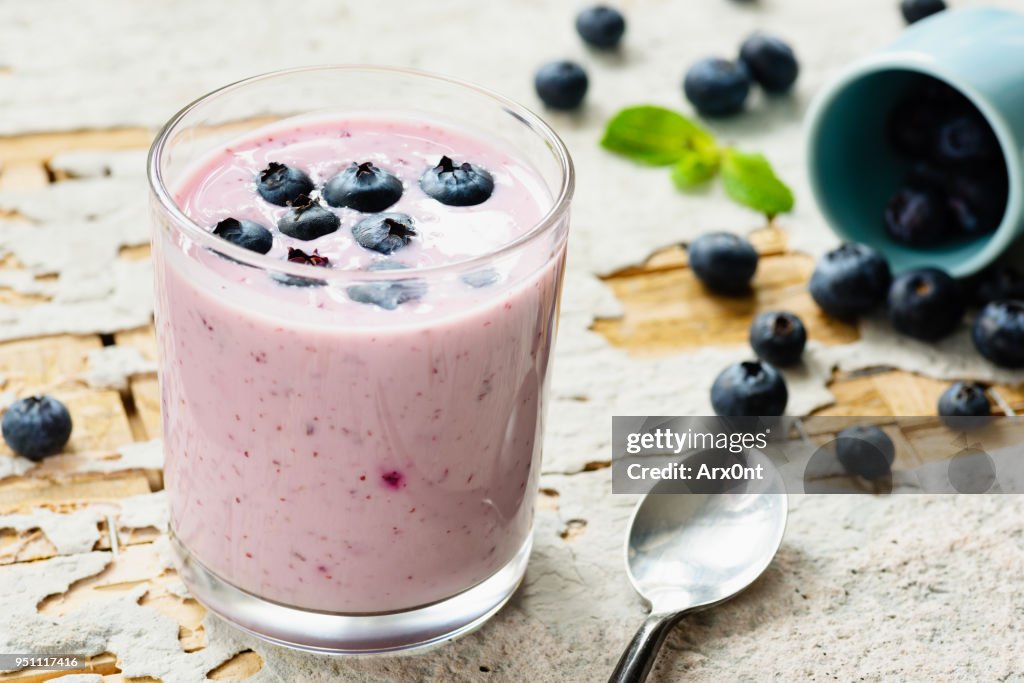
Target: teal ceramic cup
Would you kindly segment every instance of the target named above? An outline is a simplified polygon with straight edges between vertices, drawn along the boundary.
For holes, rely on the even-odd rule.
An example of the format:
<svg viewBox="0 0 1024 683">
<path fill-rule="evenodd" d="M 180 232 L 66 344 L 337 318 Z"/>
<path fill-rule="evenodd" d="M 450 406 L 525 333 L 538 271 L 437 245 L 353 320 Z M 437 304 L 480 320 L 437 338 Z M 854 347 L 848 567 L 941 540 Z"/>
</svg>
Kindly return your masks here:
<svg viewBox="0 0 1024 683">
<path fill-rule="evenodd" d="M 896 42 L 853 65 L 820 94 L 812 106 L 808 121 L 808 172 L 817 203 L 831 227 L 843 240 L 866 243 L 886 253 L 895 272 L 918 266 L 937 266 L 958 277 L 974 274 L 1000 256 L 1024 229 L 1024 15 L 996 8 L 971 8 L 942 12 L 908 27 Z M 1009 176 L 1009 200 L 1001 223 L 995 232 L 966 241 L 959 241 L 931 248 L 915 248 L 893 241 L 884 230 L 883 215 L 885 204 L 901 183 L 911 163 L 895 155 L 886 144 L 885 120 L 894 103 L 904 95 L 921 73 L 949 83 L 970 99 L 987 119 L 999 140 Z"/>
</svg>

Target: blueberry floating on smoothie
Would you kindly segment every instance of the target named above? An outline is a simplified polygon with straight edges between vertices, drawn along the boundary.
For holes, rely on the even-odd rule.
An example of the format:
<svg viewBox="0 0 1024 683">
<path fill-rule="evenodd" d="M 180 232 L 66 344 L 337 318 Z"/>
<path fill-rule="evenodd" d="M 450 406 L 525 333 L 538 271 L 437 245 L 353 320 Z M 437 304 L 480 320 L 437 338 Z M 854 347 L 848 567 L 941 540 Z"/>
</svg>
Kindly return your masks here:
<svg viewBox="0 0 1024 683">
<path fill-rule="evenodd" d="M 359 285 L 350 286 L 347 290 L 349 297 L 356 302 L 374 305 L 387 310 L 394 310 L 401 304 L 421 299 L 427 288 L 422 281 L 410 278 L 392 281 L 370 282 Z M 409 266 L 395 261 L 380 261 L 369 266 L 366 270 L 373 271 L 404 270 Z"/>
<path fill-rule="evenodd" d="M 551 109 L 567 111 L 578 108 L 582 103 L 589 86 L 589 79 L 584 69 L 577 63 L 565 60 L 560 60 L 544 64 L 537 71 L 534 78 L 534 85 L 538 96 L 545 105 Z"/>
<path fill-rule="evenodd" d="M 450 206 L 469 206 L 481 204 L 490 197 L 494 189 L 494 181 L 490 173 L 482 168 L 468 162 L 458 164 L 447 156 L 442 156 L 438 164 L 426 170 L 422 175 L 419 182 L 422 190 L 433 199 Z"/>
<path fill-rule="evenodd" d="M 9 406 L 3 416 L 1 428 L 3 438 L 12 451 L 21 456 L 37 462 L 62 450 L 68 441 L 72 430 L 72 419 L 67 409 L 58 399 L 44 395 L 20 399 Z"/>
<path fill-rule="evenodd" d="M 347 207 L 365 213 L 382 211 L 396 203 L 402 197 L 403 189 L 401 181 L 394 175 L 376 166 L 371 161 L 358 164 L 354 163 L 336 175 L 327 182 L 322 191 L 323 198 L 330 205 L 336 207 Z"/>
<path fill-rule="evenodd" d="M 307 195 L 301 195 L 295 202 L 288 212 L 281 217 L 278 222 L 278 228 L 282 234 L 304 241 L 312 240 L 334 232 L 340 227 L 340 220 L 337 216 Z"/>
<path fill-rule="evenodd" d="M 958 382 L 953 384 L 940 396 L 937 408 L 938 414 L 944 423 L 953 428 L 967 429 L 980 426 L 989 421 L 991 414 L 991 407 L 983 386 L 974 382 Z"/>
<path fill-rule="evenodd" d="M 286 260 L 290 262 L 317 267 L 330 268 L 329 258 L 322 255 L 315 248 L 310 255 L 298 248 L 289 248 Z M 278 282 L 285 285 L 299 287 L 323 286 L 327 283 L 322 279 L 300 277 L 287 274 L 275 273 L 273 277 Z"/>
<path fill-rule="evenodd" d="M 216 235 L 240 247 L 262 254 L 268 253 L 273 245 L 273 236 L 269 229 L 258 223 L 243 219 L 228 218 L 217 223 L 212 232 Z"/>
<path fill-rule="evenodd" d="M 835 442 L 836 456 L 843 468 L 850 474 L 873 480 L 878 479 L 890 474 L 892 465 L 895 459 L 895 447 L 891 439 L 876 425 L 858 425 L 840 431 Z"/>
<path fill-rule="evenodd" d="M 783 377 L 773 365 L 762 361 L 749 361 L 733 364 L 725 368 L 716 378 L 711 389 L 711 401 L 715 414 L 724 417 L 755 416 L 780 416 L 784 413 L 788 398 L 788 391 Z"/>
<path fill-rule="evenodd" d="M 413 220 L 409 215 L 401 213 L 383 213 L 365 218 L 353 226 L 352 233 L 357 243 L 366 248 L 388 255 L 408 244 L 411 238 L 417 234 L 413 224 Z"/>
<path fill-rule="evenodd" d="M 761 358 L 777 366 L 790 366 L 799 362 L 807 340 L 806 330 L 801 320 L 793 314 L 785 311 L 770 311 L 759 314 L 752 322 L 749 332 L 749 341 L 756 354 Z"/>
<path fill-rule="evenodd" d="M 617 9 L 604 5 L 594 5 L 583 10 L 577 15 L 575 24 L 578 34 L 588 45 L 600 49 L 612 49 L 618 46 L 626 29 L 626 23 L 624 17 Z"/>
<path fill-rule="evenodd" d="M 690 243 L 688 253 L 690 267 L 699 280 L 709 289 L 719 294 L 732 295 L 744 294 L 749 291 L 750 282 L 756 270 L 758 262 L 758 255 L 750 242 L 730 233 L 717 232 L 703 234 Z"/>
<path fill-rule="evenodd" d="M 888 296 L 889 319 L 894 329 L 901 333 L 923 341 L 935 341 L 948 335 L 959 326 L 965 311 L 965 307 L 959 286 L 947 273 L 936 268 L 926 267 L 904 272 L 892 282 Z"/>
<path fill-rule="evenodd" d="M 741 45 L 739 57 L 753 79 L 767 92 L 774 94 L 780 94 L 788 92 L 795 82 L 799 73 L 799 66 L 792 48 L 784 41 L 773 35 L 757 32 L 748 37 Z"/>
<path fill-rule="evenodd" d="M 683 86 L 685 96 L 701 115 L 709 117 L 723 117 L 733 115 L 742 110 L 750 91 L 750 75 L 745 65 L 741 62 L 734 62 L 720 58 L 706 58 L 695 63 L 686 73 Z"/>
<path fill-rule="evenodd" d="M 979 353 L 993 363 L 1008 368 L 1024 368 L 1024 300 L 1002 300 L 988 303 L 979 314 L 972 329 L 972 340 Z"/>
<path fill-rule="evenodd" d="M 310 177 L 301 170 L 275 162 L 271 162 L 266 169 L 260 172 L 257 182 L 257 191 L 268 202 L 281 206 L 293 205 L 302 196 L 310 194 L 314 189 L 314 185 Z"/>
<path fill-rule="evenodd" d="M 878 251 L 866 245 L 857 243 L 844 243 L 839 247 L 825 254 L 818 262 L 812 274 L 809 285 L 810 294 L 818 306 L 830 316 L 849 321 L 869 312 L 885 301 L 892 281 L 892 275 L 886 258 Z"/>
<path fill-rule="evenodd" d="M 885 209 L 884 216 L 886 230 L 893 239 L 904 244 L 919 246 L 928 246 L 940 243 L 948 237 L 953 225 L 953 218 L 950 207 L 939 194 L 929 190 L 904 188 L 891 198 Z"/>
</svg>

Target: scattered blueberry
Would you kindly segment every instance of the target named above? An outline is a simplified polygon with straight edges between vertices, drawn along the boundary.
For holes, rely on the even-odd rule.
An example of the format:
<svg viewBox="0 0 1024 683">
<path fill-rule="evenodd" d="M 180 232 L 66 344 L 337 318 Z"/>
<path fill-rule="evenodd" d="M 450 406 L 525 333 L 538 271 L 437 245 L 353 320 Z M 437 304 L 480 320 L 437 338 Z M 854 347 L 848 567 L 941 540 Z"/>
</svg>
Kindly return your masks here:
<svg viewBox="0 0 1024 683">
<path fill-rule="evenodd" d="M 916 246 L 932 246 L 940 243 L 949 236 L 953 225 L 953 218 L 950 208 L 940 195 L 928 190 L 904 188 L 889 200 L 884 213 L 884 221 L 887 232 L 895 240 L 904 244 Z"/>
<path fill-rule="evenodd" d="M 873 480 L 888 476 L 891 472 L 891 467 L 895 459 L 895 446 L 887 434 L 875 425 L 857 425 L 840 431 L 835 442 L 836 456 L 843 468 L 850 474 Z"/>
<path fill-rule="evenodd" d="M 687 98 L 700 114 L 709 117 L 720 117 L 735 114 L 742 110 L 750 91 L 750 76 L 745 66 L 740 62 L 733 62 L 719 58 L 706 58 L 697 62 L 687 71 L 683 84 L 684 92 Z"/>
<path fill-rule="evenodd" d="M 365 218 L 353 226 L 352 232 L 356 242 L 365 248 L 387 255 L 408 244 L 411 238 L 416 236 L 417 232 L 413 226 L 413 220 L 408 214 L 387 212 Z"/>
<path fill-rule="evenodd" d="M 699 280 L 712 291 L 722 294 L 735 295 L 748 292 L 751 280 L 757 268 L 758 254 L 749 241 L 732 234 L 723 232 L 702 234 L 690 244 L 688 249 L 689 265 Z"/>
<path fill-rule="evenodd" d="M 779 38 L 765 33 L 757 32 L 748 37 L 741 45 L 739 57 L 753 79 L 767 92 L 777 94 L 785 93 L 791 89 L 797 78 L 799 71 L 799 66 L 794 53 L 790 46 Z"/>
<path fill-rule="evenodd" d="M 228 218 L 217 223 L 212 232 L 216 235 L 236 245 L 261 254 L 267 254 L 273 246 L 273 235 L 267 228 L 256 222 L 242 219 Z"/>
<path fill-rule="evenodd" d="M 981 355 L 997 365 L 1009 368 L 1024 368 L 1024 300 L 1001 300 L 987 303 L 976 318 L 972 331 L 972 338 L 975 346 Z"/>
<path fill-rule="evenodd" d="M 959 115 L 943 123 L 937 131 L 934 150 L 935 160 L 953 166 L 970 167 L 982 167 L 996 162 L 1000 155 L 1000 145 L 988 123 L 977 110 Z"/>
<path fill-rule="evenodd" d="M 403 303 L 420 299 L 425 292 L 425 285 L 421 280 L 407 279 L 390 281 L 368 282 L 364 284 L 350 286 L 347 290 L 349 297 L 356 302 L 374 305 L 387 310 L 393 310 Z M 379 261 L 368 267 L 369 271 L 403 270 L 409 268 L 404 264 L 392 261 Z"/>
<path fill-rule="evenodd" d="M 926 267 L 904 272 L 893 281 L 888 296 L 889 319 L 893 327 L 899 332 L 924 341 L 935 341 L 951 333 L 961 323 L 965 308 L 961 292 L 956 282 L 945 272 L 936 268 Z"/>
<path fill-rule="evenodd" d="M 340 220 L 336 215 L 308 196 L 304 195 L 297 199 L 291 209 L 278 220 L 278 228 L 282 234 L 304 241 L 312 240 L 334 232 L 340 227 Z"/>
<path fill-rule="evenodd" d="M 588 89 L 589 81 L 585 70 L 577 63 L 565 60 L 544 63 L 536 72 L 534 82 L 536 92 L 538 96 L 545 105 L 553 109 L 562 110 L 571 110 L 580 106 Z"/>
<path fill-rule="evenodd" d="M 623 15 L 617 9 L 604 5 L 596 5 L 580 11 L 576 19 L 576 29 L 580 36 L 587 44 L 600 49 L 609 49 L 617 47 L 626 29 L 626 24 Z"/>
<path fill-rule="evenodd" d="M 314 188 L 313 181 L 301 170 L 275 162 L 271 162 L 266 169 L 260 172 L 257 182 L 257 191 L 268 202 L 281 206 L 293 204 L 301 197 L 310 194 Z"/>
<path fill-rule="evenodd" d="M 885 301 L 892 279 L 888 262 L 880 252 L 864 244 L 846 243 L 827 253 L 819 260 L 811 277 L 809 287 L 811 295 L 819 307 L 829 315 L 836 318 L 850 320 L 869 312 Z"/>
<path fill-rule="evenodd" d="M 944 0 L 902 0 L 900 6 L 903 17 L 909 25 L 934 14 L 947 9 Z"/>
<path fill-rule="evenodd" d="M 329 268 L 330 264 L 328 257 L 321 255 L 315 248 L 310 255 L 300 249 L 294 248 L 289 248 L 286 260 L 290 262 L 319 267 Z M 313 278 L 299 277 L 288 274 L 274 273 L 273 278 L 280 283 L 289 286 L 301 287 L 322 286 L 327 285 L 324 280 Z"/>
<path fill-rule="evenodd" d="M 983 386 L 973 382 L 958 382 L 951 385 L 940 397 L 938 403 L 938 414 L 949 427 L 966 429 L 977 427 L 988 421 L 991 415 L 991 407 Z"/>
<path fill-rule="evenodd" d="M 446 156 L 442 156 L 438 164 L 426 170 L 422 175 L 419 182 L 421 188 L 427 195 L 444 204 L 452 206 L 470 206 L 482 203 L 490 197 L 494 188 L 494 180 L 489 172 L 473 164 L 466 162 L 458 164 Z"/>
<path fill-rule="evenodd" d="M 780 416 L 784 413 L 788 398 L 788 391 L 782 375 L 770 363 L 759 361 L 749 361 L 729 365 L 716 378 L 711 389 L 711 402 L 716 415 L 725 417 L 744 416 Z"/>
<path fill-rule="evenodd" d="M 347 207 L 362 212 L 375 212 L 382 211 L 393 205 L 401 198 L 403 191 L 402 183 L 396 176 L 376 166 L 369 161 L 359 164 L 352 164 L 329 180 L 322 190 L 322 196 L 329 205 L 336 207 Z"/>
<path fill-rule="evenodd" d="M 72 430 L 72 420 L 67 408 L 55 398 L 44 395 L 24 398 L 16 401 L 8 407 L 2 418 L 2 435 L 4 440 L 16 454 L 37 462 L 62 450 L 68 441 Z"/>
<path fill-rule="evenodd" d="M 799 362 L 806 343 L 807 335 L 802 321 L 792 313 L 780 311 L 768 311 L 760 314 L 753 319 L 749 332 L 749 341 L 757 356 L 777 366 L 790 366 Z"/>
<path fill-rule="evenodd" d="M 461 280 L 466 284 L 474 288 L 480 288 L 488 286 L 498 281 L 500 277 L 498 271 L 492 268 L 488 268 L 480 270 L 466 273 L 461 276 Z"/>
<path fill-rule="evenodd" d="M 973 298 L 975 303 L 981 306 L 993 301 L 1004 299 L 1013 299 L 1024 300 L 1024 275 L 1015 268 L 1008 264 L 1002 263 L 991 266 L 983 271 L 973 281 Z"/>
</svg>

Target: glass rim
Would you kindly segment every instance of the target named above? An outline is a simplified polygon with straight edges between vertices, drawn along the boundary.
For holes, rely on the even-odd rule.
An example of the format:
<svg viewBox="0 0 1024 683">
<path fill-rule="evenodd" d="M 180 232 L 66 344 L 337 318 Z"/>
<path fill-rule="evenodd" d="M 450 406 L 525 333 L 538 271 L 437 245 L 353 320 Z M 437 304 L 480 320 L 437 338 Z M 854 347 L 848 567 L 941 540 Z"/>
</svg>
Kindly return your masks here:
<svg viewBox="0 0 1024 683">
<path fill-rule="evenodd" d="M 524 248 L 549 232 L 561 222 L 571 201 L 575 186 L 575 169 L 566 145 L 552 128 L 538 115 L 528 108 L 490 89 L 459 79 L 419 69 L 365 64 L 329 64 L 291 68 L 261 73 L 224 85 L 197 98 L 175 113 L 161 128 L 150 147 L 146 163 L 148 184 L 161 209 L 171 218 L 177 231 L 184 234 L 200 246 L 229 257 L 244 265 L 303 278 L 313 278 L 325 281 L 385 281 L 407 279 L 411 277 L 436 277 L 449 273 L 482 269 L 493 260 Z M 322 268 L 286 261 L 246 249 L 218 237 L 185 214 L 174 200 L 164 180 L 161 162 L 168 142 L 179 126 L 195 109 L 218 97 L 253 84 L 279 77 L 316 72 L 379 73 L 389 75 L 405 75 L 454 86 L 487 97 L 503 107 L 505 111 L 525 124 L 545 141 L 559 164 L 561 180 L 550 207 L 540 219 L 518 237 L 496 249 L 451 263 L 398 270 L 380 270 L 376 271 Z"/>
</svg>

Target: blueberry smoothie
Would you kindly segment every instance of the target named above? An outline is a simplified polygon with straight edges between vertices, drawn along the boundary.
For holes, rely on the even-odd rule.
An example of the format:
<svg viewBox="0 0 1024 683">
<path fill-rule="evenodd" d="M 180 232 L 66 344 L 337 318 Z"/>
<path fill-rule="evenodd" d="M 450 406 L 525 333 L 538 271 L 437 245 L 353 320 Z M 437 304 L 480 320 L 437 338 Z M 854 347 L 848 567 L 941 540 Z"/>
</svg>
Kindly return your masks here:
<svg viewBox="0 0 1024 683">
<path fill-rule="evenodd" d="M 553 198 L 537 172 L 496 141 L 431 120 L 370 114 L 288 119 L 226 143 L 194 164 L 171 191 L 183 214 L 221 240 L 266 256 L 271 265 L 260 268 L 184 238 L 177 244 L 154 240 L 167 482 L 174 535 L 198 561 L 225 581 L 263 599 L 303 609 L 352 615 L 398 611 L 434 603 L 476 586 L 510 562 L 530 541 L 543 426 L 543 400 L 564 258 L 565 230 L 523 242 L 551 208 Z M 278 273 L 272 263 L 292 265 Z"/>
</svg>

